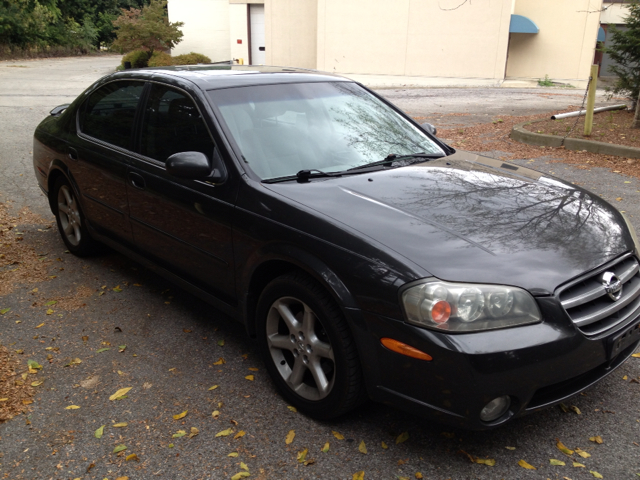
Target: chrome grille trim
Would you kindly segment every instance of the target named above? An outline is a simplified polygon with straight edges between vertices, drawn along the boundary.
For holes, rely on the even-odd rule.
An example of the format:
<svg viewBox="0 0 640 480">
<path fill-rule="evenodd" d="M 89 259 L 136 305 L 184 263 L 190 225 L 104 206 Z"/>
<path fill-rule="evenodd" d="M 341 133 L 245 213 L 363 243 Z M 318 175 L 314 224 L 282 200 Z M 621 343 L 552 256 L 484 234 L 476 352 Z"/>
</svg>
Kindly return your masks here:
<svg viewBox="0 0 640 480">
<path fill-rule="evenodd" d="M 586 335 L 591 336 L 600 334 L 613 328 L 638 315 L 640 308 L 640 266 L 637 260 L 630 252 L 559 288 L 556 295 L 572 322 Z M 612 272 L 618 277 L 623 285 L 622 296 L 618 301 L 614 301 L 609 298 L 602 282 L 602 274 L 607 271 Z"/>
</svg>

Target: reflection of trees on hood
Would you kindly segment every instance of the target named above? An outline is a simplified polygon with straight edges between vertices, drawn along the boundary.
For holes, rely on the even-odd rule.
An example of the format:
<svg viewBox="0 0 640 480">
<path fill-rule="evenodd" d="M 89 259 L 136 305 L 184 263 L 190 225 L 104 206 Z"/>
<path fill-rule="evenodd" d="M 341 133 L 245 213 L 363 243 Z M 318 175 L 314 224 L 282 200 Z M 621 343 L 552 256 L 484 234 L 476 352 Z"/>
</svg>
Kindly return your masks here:
<svg viewBox="0 0 640 480">
<path fill-rule="evenodd" d="M 530 182 L 514 176 L 503 176 L 474 164 L 475 171 L 427 167 L 421 168 L 416 175 L 403 176 L 405 188 L 396 195 L 384 196 L 383 200 L 399 208 L 436 223 L 480 244 L 495 253 L 513 253 L 524 250 L 555 250 L 562 248 L 579 262 L 583 256 L 617 254 L 625 239 L 621 221 L 611 208 L 604 205 L 603 201 L 582 190 L 543 177 L 537 182 Z"/>
<path fill-rule="evenodd" d="M 329 109 L 336 123 L 340 125 L 343 130 L 344 139 L 349 147 L 354 148 L 365 157 L 373 161 L 384 159 L 388 155 L 392 153 L 400 155 L 419 152 L 434 153 L 439 153 L 439 147 L 433 144 L 412 126 L 381 102 L 364 91 L 337 83 L 334 87 L 346 95 L 357 98 L 349 101 L 339 107 L 334 106 Z"/>
</svg>

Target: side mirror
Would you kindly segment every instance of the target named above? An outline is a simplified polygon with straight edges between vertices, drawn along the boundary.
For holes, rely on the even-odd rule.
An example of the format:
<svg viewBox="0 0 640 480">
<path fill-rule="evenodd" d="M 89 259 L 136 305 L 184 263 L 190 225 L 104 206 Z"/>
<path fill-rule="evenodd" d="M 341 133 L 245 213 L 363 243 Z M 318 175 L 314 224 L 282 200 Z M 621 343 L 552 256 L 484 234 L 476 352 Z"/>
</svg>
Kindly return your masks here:
<svg viewBox="0 0 640 480">
<path fill-rule="evenodd" d="M 221 183 L 225 181 L 227 177 L 227 170 L 216 148 L 213 157 L 213 165 L 211 165 L 206 155 L 200 152 L 182 152 L 171 155 L 165 162 L 167 171 L 170 175 L 181 178 L 196 180 L 205 180 L 214 183 Z"/>
<path fill-rule="evenodd" d="M 423 129 L 432 135 L 435 136 L 437 135 L 437 131 L 436 127 L 429 123 L 425 123 L 421 124 L 421 126 Z"/>
</svg>

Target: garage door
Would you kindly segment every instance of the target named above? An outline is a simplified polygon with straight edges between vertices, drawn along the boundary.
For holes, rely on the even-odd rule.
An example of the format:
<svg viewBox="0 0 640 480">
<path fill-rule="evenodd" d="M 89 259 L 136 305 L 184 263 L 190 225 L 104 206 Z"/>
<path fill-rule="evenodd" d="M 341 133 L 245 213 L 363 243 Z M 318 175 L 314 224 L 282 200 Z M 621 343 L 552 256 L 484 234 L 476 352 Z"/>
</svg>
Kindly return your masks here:
<svg viewBox="0 0 640 480">
<path fill-rule="evenodd" d="M 265 64 L 265 33 L 264 10 L 264 4 L 250 4 L 250 36 L 251 58 L 251 63 L 255 65 Z"/>
</svg>

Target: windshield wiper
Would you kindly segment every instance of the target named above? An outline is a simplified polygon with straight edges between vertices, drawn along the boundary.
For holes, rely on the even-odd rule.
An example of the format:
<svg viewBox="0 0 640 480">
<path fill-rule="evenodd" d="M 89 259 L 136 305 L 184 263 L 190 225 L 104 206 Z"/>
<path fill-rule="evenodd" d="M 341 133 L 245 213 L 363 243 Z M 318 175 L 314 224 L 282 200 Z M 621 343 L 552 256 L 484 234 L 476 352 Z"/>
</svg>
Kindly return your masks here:
<svg viewBox="0 0 640 480">
<path fill-rule="evenodd" d="M 412 158 L 425 158 L 432 159 L 441 158 L 445 155 L 437 154 L 428 154 L 420 152 L 406 155 L 389 154 L 385 159 L 362 165 L 348 169 L 347 171 L 359 170 L 382 165 L 387 165 L 392 166 L 395 161 L 402 160 Z"/>
<path fill-rule="evenodd" d="M 308 169 L 306 170 L 301 170 L 294 175 L 291 175 L 264 180 L 265 183 L 277 183 L 296 179 L 300 183 L 307 183 L 310 178 L 333 177 L 339 177 L 343 175 L 343 172 L 326 172 L 316 169 Z"/>
</svg>

